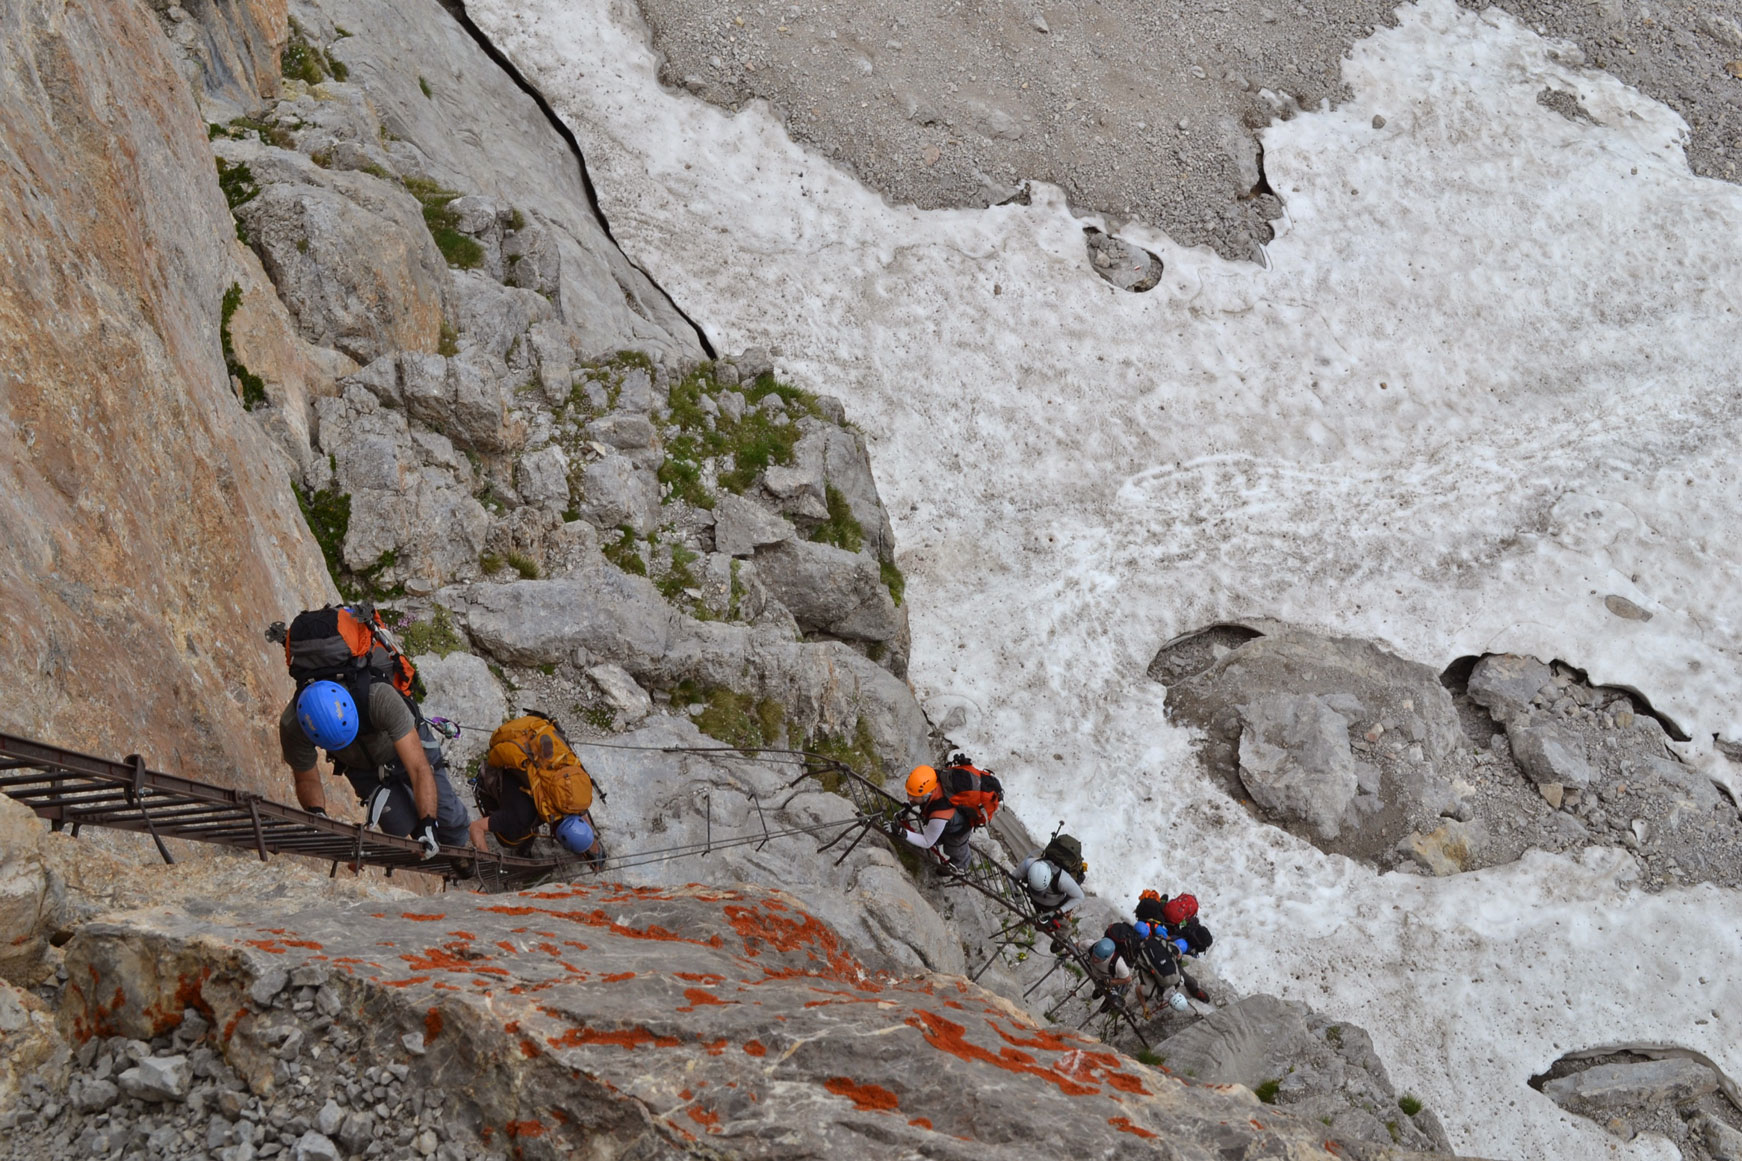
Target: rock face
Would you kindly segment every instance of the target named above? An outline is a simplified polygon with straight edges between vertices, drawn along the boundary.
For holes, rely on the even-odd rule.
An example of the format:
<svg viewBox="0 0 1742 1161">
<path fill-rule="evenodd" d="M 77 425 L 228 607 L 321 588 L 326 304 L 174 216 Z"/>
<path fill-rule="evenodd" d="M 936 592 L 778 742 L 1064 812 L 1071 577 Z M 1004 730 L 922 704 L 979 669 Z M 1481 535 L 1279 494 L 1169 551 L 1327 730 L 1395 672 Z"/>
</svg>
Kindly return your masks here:
<svg viewBox="0 0 1742 1161">
<path fill-rule="evenodd" d="M 1169 645 L 1157 658 L 1150 672 L 1169 685 L 1168 712 L 1207 731 L 1206 760 L 1231 789 L 1244 789 L 1267 812 L 1333 850 L 1390 864 L 1397 859 L 1397 844 L 1413 831 L 1430 832 L 1474 790 L 1462 777 L 1469 760 L 1452 700 L 1433 671 L 1389 654 L 1366 642 L 1323 637 L 1284 625 L 1262 623 L 1206 650 L 1189 638 Z"/>
<path fill-rule="evenodd" d="M 0 557 L 0 726 L 117 756 L 135 750 L 184 772 L 261 791 L 278 782 L 270 722 L 289 686 L 259 628 L 288 610 L 322 603 L 332 590 L 287 484 L 282 458 L 235 397 L 220 341 L 221 301 L 242 272 L 232 221 L 218 186 L 203 123 L 150 10 L 138 3 L 67 5 L 26 0 L 0 16 L 1 203 L 8 226 L 0 247 L 0 329 L 8 352 L 0 378 L 0 524 L 9 550 Z M 232 31 L 254 22 L 242 55 L 258 63 L 236 82 L 250 88 L 275 74 L 256 51 L 283 34 L 269 4 L 226 5 Z"/>
<path fill-rule="evenodd" d="M 1206 731 L 1201 756 L 1212 778 L 1235 797 L 1250 797 L 1267 816 L 1331 851 L 1407 872 L 1448 875 L 1510 861 L 1532 847 L 1559 852 L 1598 843 L 1623 845 L 1639 854 L 1645 885 L 1653 890 L 1672 882 L 1742 883 L 1742 817 L 1710 771 L 1682 763 L 1666 745 L 1666 732 L 1636 693 L 1592 687 L 1576 669 L 1511 654 L 1461 659 L 1440 675 L 1363 642 L 1327 638 L 1285 625 L 1256 621 L 1252 626 L 1217 625 L 1171 642 L 1158 653 L 1148 673 L 1168 687 L 1168 713 Z"/>
<path fill-rule="evenodd" d="M 1405 1113 L 1367 1034 L 1355 1025 L 1330 1022 L 1301 1006 L 1267 995 L 1252 995 L 1218 1010 L 1158 1044 L 1154 1051 L 1171 1072 L 1207 1083 L 1246 1085 L 1295 1115 L 1324 1122 L 1335 1138 L 1391 1139 L 1420 1150 L 1449 1150 L 1443 1130 L 1430 1110 Z"/>
<path fill-rule="evenodd" d="M 1646 1132 L 1669 1138 L 1688 1161 L 1728 1161 L 1742 1155 L 1742 1110 L 1725 1094 L 1735 1092 L 1735 1085 L 1720 1075 L 1708 1059 L 1670 1050 L 1647 1055 L 1624 1049 L 1605 1052 L 1600 1050 L 1562 1058 L 1544 1075 L 1532 1078 L 1530 1084 L 1560 1107 L 1595 1122 L 1625 1141 Z"/>
<path fill-rule="evenodd" d="M 462 1156 L 506 1148 L 532 1158 L 611 1154 L 775 1157 L 920 1152 L 949 1156 L 1162 1156 L 1189 1161 L 1234 1156 L 1400 1158 L 1419 1154 L 1329 1137 L 1324 1125 L 1260 1106 L 1244 1088 L 1202 1088 L 1145 1067 L 1079 1034 L 1047 1029 L 993 995 L 950 976 L 887 974 L 854 957 L 829 927 L 782 893 L 757 889 L 647 888 L 577 884 L 513 896 L 448 896 L 342 912 L 256 909 L 244 920 L 145 914 L 85 928 L 72 943 L 62 1025 L 79 1037 L 134 1036 L 146 1058 L 186 1042 L 203 1063 L 189 1100 L 215 1112 L 257 1110 L 252 1119 L 221 1115 L 210 1123 L 219 1147 L 259 1122 L 283 1146 L 318 1150 L 316 1118 L 338 1123 L 336 1145 L 349 1153 L 375 1139 Z M 248 998 L 251 981 L 270 970 L 308 979 L 260 1004 Z M 332 1013 L 318 1029 L 298 1008 L 330 993 Z M 18 1122 L 14 1139 L 29 1144 L 52 1126 L 42 1117 Z M 176 1030 L 191 1009 L 200 1039 Z"/>
</svg>

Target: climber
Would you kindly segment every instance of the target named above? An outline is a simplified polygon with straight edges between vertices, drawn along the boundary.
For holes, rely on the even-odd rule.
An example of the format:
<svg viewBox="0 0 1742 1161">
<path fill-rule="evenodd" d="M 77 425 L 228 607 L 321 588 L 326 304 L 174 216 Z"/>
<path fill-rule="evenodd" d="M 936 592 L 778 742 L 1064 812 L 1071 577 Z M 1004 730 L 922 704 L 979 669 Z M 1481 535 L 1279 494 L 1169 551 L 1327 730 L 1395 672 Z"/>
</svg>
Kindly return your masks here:
<svg viewBox="0 0 1742 1161">
<path fill-rule="evenodd" d="M 906 781 L 908 808 L 902 815 L 917 814 L 921 823 L 918 830 L 904 823 L 900 829 L 890 831 L 918 849 L 935 851 L 954 868 L 967 868 L 971 857 L 970 836 L 974 829 L 988 825 L 1002 802 L 1002 787 L 993 772 L 974 767 L 966 755 L 956 751 L 941 770 L 925 765 L 915 767 Z"/>
<path fill-rule="evenodd" d="M 318 746 L 333 764 L 333 774 L 346 776 L 364 809 L 367 824 L 391 835 L 414 838 L 422 847 L 424 860 L 437 856 L 441 845 L 462 845 L 467 833 L 467 815 L 447 778 L 440 744 L 412 698 L 417 673 L 371 605 L 333 606 L 299 613 L 288 626 L 277 622 L 266 630 L 267 640 L 283 644 L 289 673 L 297 690 L 279 718 L 281 757 L 292 770 L 298 803 L 311 813 L 325 814 L 326 799 L 316 764 Z"/>
<path fill-rule="evenodd" d="M 1037 851 L 1024 858 L 1015 869 L 1015 878 L 1022 884 L 1035 908 L 1038 925 L 1047 934 L 1056 936 L 1066 925 L 1067 917 L 1083 903 L 1085 896 L 1081 887 L 1072 875 L 1044 857 L 1045 852 Z"/>
<path fill-rule="evenodd" d="M 1122 992 L 1130 986 L 1133 977 L 1131 965 L 1125 958 L 1114 939 L 1104 936 L 1087 948 L 1090 977 L 1094 982 L 1094 995 L 1098 997 L 1107 996 L 1109 1001 L 1103 1004 L 1103 1009 L 1111 1005 L 1111 995 Z"/>
<path fill-rule="evenodd" d="M 918 815 L 919 830 L 907 824 L 900 832 L 907 843 L 920 850 L 932 850 L 942 859 L 959 868 L 968 865 L 972 825 L 965 811 L 957 808 L 943 793 L 936 770 L 931 766 L 919 765 L 911 772 L 906 781 L 906 791 L 909 809 Z"/>
<path fill-rule="evenodd" d="M 1154 929 L 1150 943 L 1166 945 L 1156 948 L 1154 957 L 1159 964 L 1164 958 L 1171 961 L 1186 991 L 1198 1000 L 1208 1002 L 1209 996 L 1194 977 L 1186 970 L 1185 959 L 1201 957 L 1211 946 L 1213 937 L 1197 918 L 1198 906 L 1195 896 L 1184 894 L 1169 898 L 1152 889 L 1142 891 L 1136 910 L 1138 920 L 1152 925 Z"/>
<path fill-rule="evenodd" d="M 467 834 L 466 812 L 451 788 L 438 742 L 407 699 L 388 682 L 369 683 L 366 696 L 367 726 L 359 704 L 344 686 L 329 679 L 309 683 L 286 707 L 280 717 L 279 733 L 282 758 L 292 769 L 298 803 L 311 813 L 326 814 L 326 798 L 317 765 L 317 747 L 325 751 L 335 774 L 346 777 L 364 807 L 367 824 L 389 834 L 416 839 L 423 847 L 423 858 L 435 857 L 441 845 L 463 845 Z"/>
<path fill-rule="evenodd" d="M 471 845 L 486 850 L 486 835 L 494 835 L 502 848 L 516 854 L 528 847 L 542 825 L 549 823 L 552 837 L 569 851 L 598 864 L 605 857 L 590 812 L 595 784 L 554 721 L 539 714 L 529 713 L 500 725 L 492 734 L 475 785 L 475 801 L 482 816 L 469 825 Z"/>
</svg>

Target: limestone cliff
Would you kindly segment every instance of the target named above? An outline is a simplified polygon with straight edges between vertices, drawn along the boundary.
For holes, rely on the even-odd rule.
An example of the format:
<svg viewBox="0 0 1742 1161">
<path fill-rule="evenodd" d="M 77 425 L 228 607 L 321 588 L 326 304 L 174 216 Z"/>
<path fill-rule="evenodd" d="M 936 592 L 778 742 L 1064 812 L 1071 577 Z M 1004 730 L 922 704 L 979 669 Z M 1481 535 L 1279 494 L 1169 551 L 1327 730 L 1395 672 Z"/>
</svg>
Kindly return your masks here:
<svg viewBox="0 0 1742 1161">
<path fill-rule="evenodd" d="M 259 634 L 262 622 L 325 598 L 330 583 L 273 450 L 233 393 L 220 338 L 221 302 L 238 273 L 235 235 L 198 112 L 151 13 L 140 0 L 19 0 L 0 13 L 0 216 L 7 224 L 0 251 L 0 612 L 0 727 L 108 751 L 139 750 L 178 769 L 264 789 L 272 764 L 266 758 L 272 709 L 285 692 L 282 664 Z M 271 79 L 275 69 L 261 67 L 248 83 Z"/>
</svg>

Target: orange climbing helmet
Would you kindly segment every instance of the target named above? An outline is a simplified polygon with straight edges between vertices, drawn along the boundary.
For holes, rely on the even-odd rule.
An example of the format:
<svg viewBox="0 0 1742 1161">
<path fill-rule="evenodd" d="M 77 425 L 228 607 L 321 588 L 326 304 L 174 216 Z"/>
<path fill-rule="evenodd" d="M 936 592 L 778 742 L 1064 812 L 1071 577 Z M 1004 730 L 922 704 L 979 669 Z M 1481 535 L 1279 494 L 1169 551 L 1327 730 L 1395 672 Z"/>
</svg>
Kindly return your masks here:
<svg viewBox="0 0 1742 1161">
<path fill-rule="evenodd" d="M 938 789 L 938 777 L 934 767 L 921 765 L 914 768 L 906 780 L 906 791 L 909 801 L 919 801 L 930 798 Z"/>
</svg>

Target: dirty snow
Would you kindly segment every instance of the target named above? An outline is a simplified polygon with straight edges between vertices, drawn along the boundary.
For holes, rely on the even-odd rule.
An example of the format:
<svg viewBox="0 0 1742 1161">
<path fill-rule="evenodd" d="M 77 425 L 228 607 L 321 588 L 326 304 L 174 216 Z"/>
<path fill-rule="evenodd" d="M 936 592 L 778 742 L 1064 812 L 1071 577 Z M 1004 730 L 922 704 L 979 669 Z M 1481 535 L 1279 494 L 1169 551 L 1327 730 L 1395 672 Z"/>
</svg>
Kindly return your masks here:
<svg viewBox="0 0 1742 1161">
<path fill-rule="evenodd" d="M 1026 207 L 929 213 L 890 205 L 789 139 L 761 107 L 733 116 L 660 86 L 634 11 L 599 0 L 470 0 L 468 10 L 577 131 L 615 237 L 727 351 L 766 344 L 794 382 L 840 396 L 868 435 L 909 578 L 915 688 L 933 711 L 965 710 L 955 738 L 1006 776 L 1017 809 L 1040 830 L 1062 817 L 1084 838 L 1101 891 L 1193 888 L 1219 934 L 1220 970 L 1243 988 L 1293 996 L 1369 1028 L 1397 1083 L 1434 1108 L 1462 1151 L 1518 1158 L 1675 1157 L 1661 1137 L 1620 1143 L 1525 1086 L 1562 1052 L 1598 1044 L 1672 1042 L 1700 1050 L 1742 1078 L 1742 899 L 1710 887 L 1648 895 L 1632 889 L 1632 857 L 1615 850 L 1524 861 L 1447 881 L 1374 873 L 1257 823 L 1207 789 L 1144 668 L 1162 642 L 1212 621 L 1262 615 L 1380 640 L 1425 664 L 1498 649 L 1563 659 L 1642 692 L 1693 736 L 1685 757 L 1735 784 L 1711 737 L 1742 738 L 1738 455 L 1742 189 L 1689 174 L 1678 117 L 1492 9 L 1477 15 L 1440 0 L 1400 8 L 1401 25 L 1357 45 L 1344 68 L 1355 99 L 1266 130 L 1266 172 L 1288 208 L 1265 268 L 1231 263 L 1134 226 L 1120 232 L 1167 261 L 1163 283 L 1145 296 L 1110 289 L 1089 268 L 1080 222 L 1047 187 Z M 1598 123 L 1569 122 L 1534 100 L 1544 86 L 1574 93 Z M 1654 614 L 1644 623 L 1609 614 L 1604 596 L 1621 595 Z"/>
</svg>

